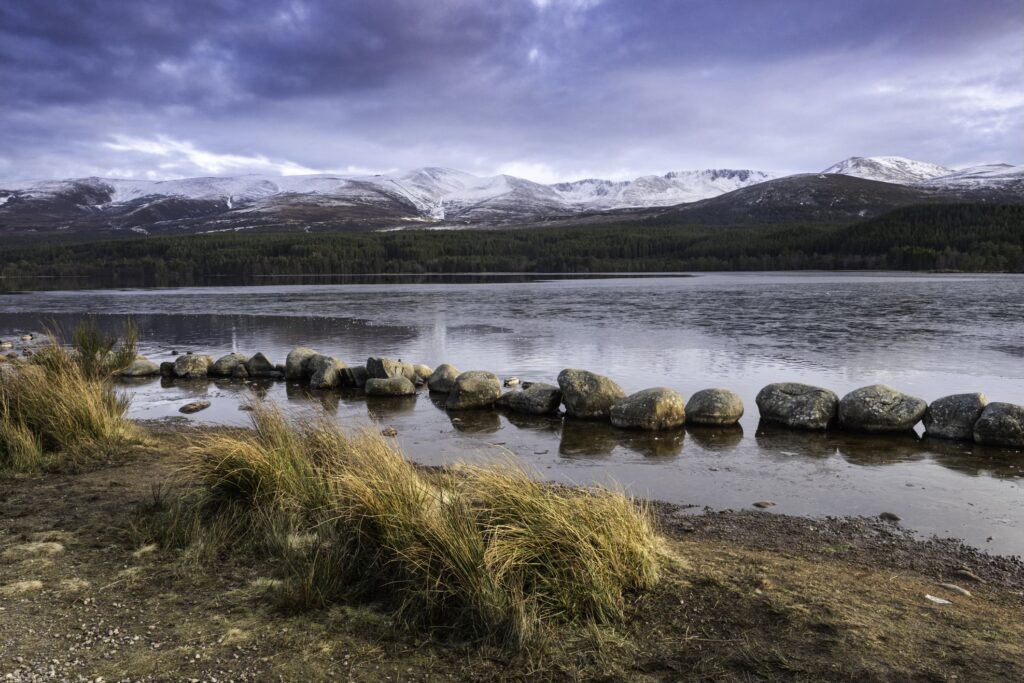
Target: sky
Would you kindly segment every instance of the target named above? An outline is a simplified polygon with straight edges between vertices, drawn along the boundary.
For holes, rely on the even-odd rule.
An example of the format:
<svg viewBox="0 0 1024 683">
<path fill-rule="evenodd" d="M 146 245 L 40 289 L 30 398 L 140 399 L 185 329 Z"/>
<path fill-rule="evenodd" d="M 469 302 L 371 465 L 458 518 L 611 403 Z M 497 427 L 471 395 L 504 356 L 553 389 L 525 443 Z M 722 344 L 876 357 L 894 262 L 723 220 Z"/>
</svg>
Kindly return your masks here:
<svg viewBox="0 0 1024 683">
<path fill-rule="evenodd" d="M 447 166 L 482 175 L 508 173 L 544 183 L 593 177 L 620 179 L 694 168 L 746 168 L 783 172 L 818 171 L 848 156 L 897 155 L 958 167 L 991 162 L 1024 163 L 1024 0 L 5 0 L 0 3 L 0 181 L 97 176 L 163 179 L 205 175 L 335 173 L 388 173 L 423 166 Z"/>
</svg>

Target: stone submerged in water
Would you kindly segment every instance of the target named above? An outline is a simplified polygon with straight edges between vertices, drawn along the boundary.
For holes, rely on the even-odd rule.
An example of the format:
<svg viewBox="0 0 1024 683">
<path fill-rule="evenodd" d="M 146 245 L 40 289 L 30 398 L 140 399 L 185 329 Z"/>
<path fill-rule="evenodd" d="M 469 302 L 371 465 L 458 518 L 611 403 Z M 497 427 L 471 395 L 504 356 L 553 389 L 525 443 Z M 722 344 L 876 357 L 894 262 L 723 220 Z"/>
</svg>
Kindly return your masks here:
<svg viewBox="0 0 1024 683">
<path fill-rule="evenodd" d="M 387 358 L 368 357 L 366 364 L 366 369 L 370 378 L 374 378 L 383 379 L 397 377 L 404 377 L 414 384 L 418 378 L 412 365 L 401 361 Z"/>
<path fill-rule="evenodd" d="M 116 373 L 117 376 L 129 378 L 134 377 L 148 377 L 161 374 L 161 367 L 154 362 L 140 355 L 130 364 Z"/>
<path fill-rule="evenodd" d="M 461 374 L 459 370 L 448 363 L 438 366 L 427 380 L 427 385 L 430 392 L 439 393 L 449 393 L 453 388 L 456 378 Z"/>
<path fill-rule="evenodd" d="M 404 396 L 415 395 L 416 388 L 412 381 L 402 375 L 398 377 L 380 378 L 368 378 L 365 384 L 365 393 L 369 396 Z"/>
<path fill-rule="evenodd" d="M 974 440 L 974 426 L 988 403 L 986 396 L 981 393 L 967 393 L 948 396 L 936 400 L 929 405 L 923 419 L 927 436 L 937 438 L 970 441 Z"/>
<path fill-rule="evenodd" d="M 341 382 L 342 386 L 361 388 L 365 387 L 365 385 L 369 377 L 365 366 L 350 366 L 341 371 Z"/>
<path fill-rule="evenodd" d="M 343 362 L 326 355 L 317 354 L 308 359 L 308 367 L 311 371 L 309 378 L 310 387 L 314 389 L 324 389 L 340 386 L 343 378 L 342 372 L 348 367 Z"/>
<path fill-rule="evenodd" d="M 283 377 L 283 373 L 262 353 L 257 353 L 244 364 L 249 377 L 278 379 Z"/>
<path fill-rule="evenodd" d="M 992 402 L 986 406 L 974 427 L 974 441 L 979 444 L 1021 449 L 1024 448 L 1024 406 L 1002 402 Z"/>
<path fill-rule="evenodd" d="M 558 411 L 562 398 L 561 390 L 557 387 L 546 383 L 532 383 L 529 387 L 520 391 L 510 391 L 503 394 L 495 403 L 495 407 L 507 409 L 513 412 L 532 415 L 549 415 Z"/>
<path fill-rule="evenodd" d="M 924 400 L 905 394 L 886 385 L 878 384 L 857 389 L 844 396 L 840 401 L 838 413 L 840 426 L 848 430 L 880 433 L 909 431 L 921 420 L 927 409 L 927 404 Z"/>
<path fill-rule="evenodd" d="M 485 371 L 468 371 L 462 373 L 456 378 L 445 404 L 447 410 L 481 409 L 494 407 L 493 406 L 502 393 L 501 382 L 495 374 Z"/>
<path fill-rule="evenodd" d="M 185 354 L 177 358 L 174 362 L 174 375 L 177 377 L 190 379 L 207 377 L 209 368 L 213 361 L 211 357 L 206 355 L 192 354 Z"/>
<path fill-rule="evenodd" d="M 610 409 L 610 420 L 614 426 L 622 428 L 655 431 L 674 429 L 682 426 L 686 419 L 684 398 L 676 391 L 662 387 L 655 387 L 637 392 L 615 402 Z"/>
<path fill-rule="evenodd" d="M 685 407 L 686 419 L 687 423 L 699 425 L 720 426 L 729 426 L 737 424 L 744 413 L 744 407 L 741 399 L 738 394 L 728 389 L 712 388 L 699 391 L 691 396 Z"/>
<path fill-rule="evenodd" d="M 827 429 L 835 420 L 839 401 L 838 396 L 830 390 L 800 383 L 773 383 L 761 389 L 756 398 L 761 420 L 797 429 L 820 430 Z"/>
<path fill-rule="evenodd" d="M 234 368 L 247 362 L 248 358 L 242 354 L 236 352 L 232 352 L 216 360 L 208 369 L 208 374 L 213 376 L 228 377 L 232 375 Z"/>
<path fill-rule="evenodd" d="M 619 385 L 607 377 L 581 369 L 568 368 L 561 371 L 558 376 L 557 381 L 562 394 L 567 416 L 585 419 L 608 419 L 612 405 L 617 401 L 627 396 Z"/>
<path fill-rule="evenodd" d="M 179 412 L 186 414 L 192 414 L 209 408 L 211 404 L 210 401 L 205 400 L 201 400 L 186 404 L 179 409 Z"/>
<path fill-rule="evenodd" d="M 319 354 L 315 350 L 305 347 L 298 347 L 287 353 L 285 364 L 285 378 L 292 381 L 309 379 L 313 373 L 310 363 L 311 359 Z"/>
</svg>

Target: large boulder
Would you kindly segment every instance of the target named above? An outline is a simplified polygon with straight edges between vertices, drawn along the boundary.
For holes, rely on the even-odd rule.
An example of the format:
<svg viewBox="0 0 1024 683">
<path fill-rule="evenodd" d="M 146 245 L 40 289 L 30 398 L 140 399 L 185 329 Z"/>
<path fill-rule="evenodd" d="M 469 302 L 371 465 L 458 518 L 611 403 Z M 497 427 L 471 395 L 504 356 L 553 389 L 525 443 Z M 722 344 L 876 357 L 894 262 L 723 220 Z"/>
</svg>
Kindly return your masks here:
<svg viewBox="0 0 1024 683">
<path fill-rule="evenodd" d="M 287 354 L 285 364 L 285 378 L 292 381 L 309 379 L 313 373 L 310 363 L 313 357 L 320 355 L 315 350 L 304 347 L 297 347 Z"/>
<path fill-rule="evenodd" d="M 544 383 L 532 383 L 527 389 L 506 392 L 496 401 L 495 406 L 499 408 L 507 409 L 513 412 L 534 415 L 547 415 L 557 412 L 561 403 L 562 397 L 561 391 L 558 387 Z"/>
<path fill-rule="evenodd" d="M 276 366 L 262 353 L 257 353 L 244 364 L 249 377 L 258 378 L 281 378 L 282 374 Z"/>
<path fill-rule="evenodd" d="M 350 387 L 363 388 L 369 378 L 367 371 L 365 366 L 350 366 L 341 371 L 341 386 Z"/>
<path fill-rule="evenodd" d="M 161 367 L 154 362 L 142 356 L 139 356 L 130 364 L 116 373 L 119 377 L 148 377 L 161 374 Z"/>
<path fill-rule="evenodd" d="M 469 371 L 460 374 L 456 379 L 448 396 L 445 406 L 448 410 L 479 409 L 492 407 L 502 392 L 501 381 L 494 373 L 483 371 Z"/>
<path fill-rule="evenodd" d="M 678 428 L 684 424 L 686 418 L 684 398 L 676 391 L 662 387 L 656 387 L 637 392 L 615 402 L 610 409 L 610 420 L 615 427 L 655 431 Z"/>
<path fill-rule="evenodd" d="M 569 368 L 560 372 L 557 381 L 562 393 L 567 416 L 586 419 L 608 419 L 612 405 L 626 395 L 619 385 L 607 377 L 584 370 Z"/>
<path fill-rule="evenodd" d="M 755 399 L 762 420 L 798 429 L 823 430 L 827 428 L 835 421 L 839 399 L 835 393 L 827 389 L 799 383 L 775 383 L 764 386 Z"/>
<path fill-rule="evenodd" d="M 456 378 L 461 374 L 459 370 L 450 364 L 442 364 L 436 368 L 427 380 L 427 385 L 430 392 L 439 393 L 449 393 L 454 385 Z"/>
<path fill-rule="evenodd" d="M 232 352 L 216 360 L 208 369 L 208 374 L 213 376 L 226 377 L 230 377 L 237 366 L 242 365 L 248 361 L 248 357 L 236 352 Z"/>
<path fill-rule="evenodd" d="M 905 394 L 886 385 L 878 384 L 857 389 L 844 396 L 839 403 L 838 413 L 840 426 L 849 430 L 868 432 L 902 432 L 911 430 L 923 417 L 928 407 L 924 400 Z"/>
<path fill-rule="evenodd" d="M 347 368 L 346 364 L 341 361 L 322 354 L 316 354 L 308 360 L 308 366 L 311 371 L 309 382 L 312 389 L 323 389 L 337 387 L 342 383 L 342 372 Z"/>
<path fill-rule="evenodd" d="M 974 426 L 974 441 L 979 444 L 1017 448 L 1024 448 L 1024 406 L 1001 402 L 994 402 L 987 405 Z"/>
<path fill-rule="evenodd" d="M 968 393 L 948 396 L 936 400 L 929 405 L 923 419 L 926 436 L 947 439 L 970 441 L 974 439 L 974 427 L 988 403 L 986 396 L 981 393 Z"/>
<path fill-rule="evenodd" d="M 388 358 L 381 358 L 371 357 L 367 359 L 366 366 L 369 378 L 378 378 L 382 379 L 394 377 L 404 377 L 414 384 L 418 378 L 412 365 L 401 361 Z"/>
<path fill-rule="evenodd" d="M 743 403 L 739 395 L 728 389 L 712 388 L 699 391 L 691 396 L 685 407 L 686 420 L 688 424 L 718 426 L 729 426 L 737 424 L 744 413 Z"/>
<path fill-rule="evenodd" d="M 365 384 L 365 391 L 368 396 L 404 396 L 415 395 L 416 388 L 412 381 L 405 377 L 399 376 L 400 377 L 378 378 L 368 378 Z"/>
<path fill-rule="evenodd" d="M 177 358 L 174 363 L 174 376 L 182 378 L 202 378 L 207 377 L 209 367 L 213 363 L 213 359 L 209 355 L 191 354 L 185 354 Z"/>
</svg>

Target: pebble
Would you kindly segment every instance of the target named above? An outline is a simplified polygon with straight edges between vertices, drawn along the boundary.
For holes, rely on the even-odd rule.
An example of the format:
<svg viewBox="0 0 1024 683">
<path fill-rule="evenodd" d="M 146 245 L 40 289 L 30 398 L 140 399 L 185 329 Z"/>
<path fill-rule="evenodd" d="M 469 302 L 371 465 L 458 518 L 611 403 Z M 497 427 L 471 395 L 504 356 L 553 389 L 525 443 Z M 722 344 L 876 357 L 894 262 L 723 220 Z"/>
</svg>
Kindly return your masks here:
<svg viewBox="0 0 1024 683">
<path fill-rule="evenodd" d="M 752 503 L 753 506 L 759 508 L 763 508 L 761 509 L 772 507 L 776 505 L 776 503 L 772 501 L 759 501 Z"/>
<path fill-rule="evenodd" d="M 397 429 L 392 426 L 388 426 L 381 430 L 381 435 L 388 437 L 397 437 L 398 433 Z"/>
<path fill-rule="evenodd" d="M 938 597 L 926 593 L 925 598 L 935 604 L 946 605 L 952 604 L 951 601 Z"/>
<path fill-rule="evenodd" d="M 902 519 L 897 515 L 893 513 L 889 512 L 883 512 L 878 515 L 879 519 L 889 522 L 898 522 Z"/>
<path fill-rule="evenodd" d="M 959 578 L 965 579 L 979 583 L 985 583 L 985 580 L 975 574 L 969 570 L 965 568 L 959 568 L 952 573 Z"/>
<path fill-rule="evenodd" d="M 185 414 L 192 414 L 209 408 L 211 404 L 210 401 L 201 400 L 189 403 L 182 406 L 178 411 Z"/>
</svg>

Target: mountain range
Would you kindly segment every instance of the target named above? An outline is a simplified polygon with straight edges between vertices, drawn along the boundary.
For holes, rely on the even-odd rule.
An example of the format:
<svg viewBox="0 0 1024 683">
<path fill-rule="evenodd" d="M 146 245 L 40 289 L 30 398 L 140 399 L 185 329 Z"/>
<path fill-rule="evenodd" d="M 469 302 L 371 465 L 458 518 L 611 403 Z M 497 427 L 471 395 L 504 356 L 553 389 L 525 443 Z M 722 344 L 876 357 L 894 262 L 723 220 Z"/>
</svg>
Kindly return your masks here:
<svg viewBox="0 0 1024 683">
<path fill-rule="evenodd" d="M 851 157 L 817 173 L 785 174 L 753 170 L 717 169 L 672 172 L 624 181 L 589 179 L 547 185 L 508 175 L 481 177 L 453 169 L 428 167 L 393 175 L 349 176 L 335 175 L 202 177 L 158 181 L 93 177 L 54 181 L 0 183 L 0 234 L 80 233 L 100 236 L 121 233 L 166 234 L 248 230 L 365 230 L 431 228 L 455 229 L 650 220 L 708 224 L 803 222 L 848 223 L 906 205 L 968 201 L 1024 204 L 1024 167 L 997 164 L 959 169 L 894 156 Z"/>
</svg>

